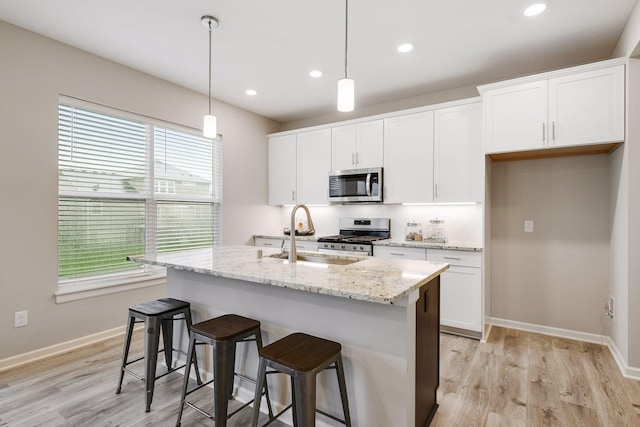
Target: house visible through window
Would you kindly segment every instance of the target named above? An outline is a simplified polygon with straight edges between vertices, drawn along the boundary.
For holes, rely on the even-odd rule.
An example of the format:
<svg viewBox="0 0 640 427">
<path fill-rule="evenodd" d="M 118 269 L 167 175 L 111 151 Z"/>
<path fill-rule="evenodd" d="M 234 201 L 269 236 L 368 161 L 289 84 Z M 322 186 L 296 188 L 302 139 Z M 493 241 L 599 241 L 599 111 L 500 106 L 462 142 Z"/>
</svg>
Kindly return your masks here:
<svg viewBox="0 0 640 427">
<path fill-rule="evenodd" d="M 80 102 L 61 102 L 59 106 L 59 159 L 58 271 L 60 281 L 144 270 L 144 266 L 126 260 L 126 256 L 200 248 L 220 244 L 221 184 L 221 142 L 217 139 L 213 141 L 171 125 L 126 113 Z"/>
</svg>

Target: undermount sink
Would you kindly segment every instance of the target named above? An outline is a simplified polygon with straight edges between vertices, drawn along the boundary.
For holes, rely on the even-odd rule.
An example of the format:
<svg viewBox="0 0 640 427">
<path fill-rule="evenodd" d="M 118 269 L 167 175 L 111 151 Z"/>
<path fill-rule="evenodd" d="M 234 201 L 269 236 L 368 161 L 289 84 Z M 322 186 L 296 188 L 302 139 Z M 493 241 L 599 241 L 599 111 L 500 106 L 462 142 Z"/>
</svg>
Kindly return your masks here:
<svg viewBox="0 0 640 427">
<path fill-rule="evenodd" d="M 310 255 L 298 254 L 296 260 L 303 262 L 309 262 L 321 264 L 344 265 L 348 265 L 360 261 L 360 259 L 354 258 L 341 257 L 321 256 L 314 256 Z M 280 254 L 275 254 L 269 257 L 279 259 L 288 260 L 288 253 L 284 253 Z"/>
</svg>

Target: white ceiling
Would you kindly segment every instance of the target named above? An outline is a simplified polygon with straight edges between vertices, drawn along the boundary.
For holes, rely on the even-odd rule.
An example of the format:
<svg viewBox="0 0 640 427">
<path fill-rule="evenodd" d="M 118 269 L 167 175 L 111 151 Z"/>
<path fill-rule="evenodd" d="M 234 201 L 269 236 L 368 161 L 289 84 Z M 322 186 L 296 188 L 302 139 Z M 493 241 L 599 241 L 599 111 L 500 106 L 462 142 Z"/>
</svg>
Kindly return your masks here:
<svg viewBox="0 0 640 427">
<path fill-rule="evenodd" d="M 201 15 L 210 14 L 219 18 L 220 26 L 213 34 L 213 97 L 282 122 L 335 112 L 337 80 L 344 76 L 344 0 L 0 0 L 0 19 L 202 93 L 207 94 L 208 32 L 200 23 Z M 609 58 L 637 0 L 550 0 L 549 10 L 536 18 L 527 18 L 521 14 L 522 0 L 349 0 L 349 76 L 356 81 L 356 108 L 473 84 L 478 84 Z M 409 54 L 399 54 L 394 48 L 402 41 L 412 41 L 416 48 Z M 307 75 L 311 69 L 321 69 L 325 76 L 314 80 Z M 250 98 L 243 92 L 248 88 L 257 89 L 258 95 Z"/>
</svg>

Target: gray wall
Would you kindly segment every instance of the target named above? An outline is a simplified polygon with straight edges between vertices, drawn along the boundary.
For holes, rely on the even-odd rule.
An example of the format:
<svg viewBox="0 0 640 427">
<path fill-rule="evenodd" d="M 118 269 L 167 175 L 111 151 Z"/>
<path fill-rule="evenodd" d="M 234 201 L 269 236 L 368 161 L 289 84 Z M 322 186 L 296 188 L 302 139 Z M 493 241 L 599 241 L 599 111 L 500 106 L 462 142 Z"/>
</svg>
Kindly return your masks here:
<svg viewBox="0 0 640 427">
<path fill-rule="evenodd" d="M 609 156 L 596 155 L 496 163 L 492 164 L 491 189 L 491 282 L 492 317 L 603 335 L 605 326 L 603 306 L 607 298 L 610 267 L 609 258 Z M 534 220 L 534 233 L 524 233 L 524 220 Z"/>
<path fill-rule="evenodd" d="M 207 104 L 206 96 L 180 87 L 0 21 L 0 147 L 0 292 L 0 359 L 113 328 L 125 324 L 127 307 L 133 303 L 164 296 L 164 285 L 57 305 L 54 300 L 57 282 L 57 105 L 60 93 L 199 129 Z M 279 209 L 267 206 L 267 164 L 265 134 L 279 130 L 280 124 L 221 102 L 214 102 L 214 110 L 218 116 L 219 132 L 224 135 L 224 185 L 223 236 L 225 244 L 244 243 L 272 222 L 279 223 Z M 29 326 L 14 329 L 14 311 L 29 310 Z"/>
</svg>

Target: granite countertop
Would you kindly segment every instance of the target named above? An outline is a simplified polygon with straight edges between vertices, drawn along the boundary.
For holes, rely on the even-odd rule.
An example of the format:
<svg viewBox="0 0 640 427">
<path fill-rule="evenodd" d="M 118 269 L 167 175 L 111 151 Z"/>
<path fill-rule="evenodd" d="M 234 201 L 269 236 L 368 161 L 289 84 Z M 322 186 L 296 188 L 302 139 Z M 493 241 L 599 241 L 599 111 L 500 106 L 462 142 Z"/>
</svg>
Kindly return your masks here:
<svg viewBox="0 0 640 427">
<path fill-rule="evenodd" d="M 423 261 L 328 255 L 316 252 L 297 251 L 299 255 L 358 261 L 347 265 L 324 264 L 301 261 L 291 265 L 285 260 L 269 257 L 281 253 L 278 249 L 258 248 L 251 246 L 226 246 L 147 256 L 137 256 L 127 257 L 130 261 L 246 281 L 351 299 L 383 304 L 398 304 L 413 291 L 430 281 L 448 268 L 448 264 Z"/>
<path fill-rule="evenodd" d="M 373 246 L 383 246 L 406 247 L 419 248 L 442 249 L 464 251 L 481 252 L 483 248 L 464 243 L 457 243 L 453 242 L 447 243 L 436 243 L 424 241 L 411 241 L 388 239 L 380 240 L 373 242 Z"/>
</svg>

